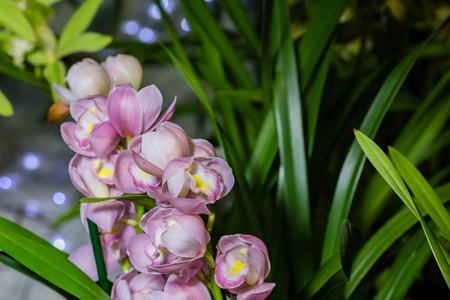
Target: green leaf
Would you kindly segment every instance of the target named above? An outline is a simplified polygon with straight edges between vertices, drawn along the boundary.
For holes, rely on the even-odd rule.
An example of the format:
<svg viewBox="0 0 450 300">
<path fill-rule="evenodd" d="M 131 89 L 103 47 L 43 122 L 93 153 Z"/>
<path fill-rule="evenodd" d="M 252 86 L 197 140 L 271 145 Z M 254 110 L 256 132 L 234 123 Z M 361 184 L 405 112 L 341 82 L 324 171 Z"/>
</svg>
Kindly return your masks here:
<svg viewBox="0 0 450 300">
<path fill-rule="evenodd" d="M 311 156 L 312 154 L 313 148 L 316 129 L 322 97 L 330 64 L 333 51 L 334 47 L 330 46 L 320 66 L 316 77 L 309 93 L 307 97 L 307 106 L 308 136 L 308 155 Z"/>
<path fill-rule="evenodd" d="M 321 57 L 324 53 L 327 45 L 328 44 L 333 32 L 337 25 L 340 17 L 349 3 L 349 0 L 325 0 L 317 2 L 317 6 L 312 14 L 309 26 L 305 35 L 301 41 L 299 46 L 301 88 L 305 89 Z"/>
<path fill-rule="evenodd" d="M 346 287 L 346 293 L 345 298 L 349 299 L 358 285 L 376 262 L 391 245 L 418 222 L 417 218 L 405 207 L 387 221 L 366 243 L 358 254 L 354 262 L 352 272 L 352 276 Z M 436 189 L 436 192 L 443 203 L 447 203 L 450 199 L 450 183 L 449 183 Z"/>
<path fill-rule="evenodd" d="M 102 1 L 103 0 L 85 0 L 84 2 L 77 10 L 66 24 L 61 34 L 59 41 L 59 48 L 65 49 L 72 41 L 76 39 L 87 29 L 95 15 Z"/>
<path fill-rule="evenodd" d="M 253 55 L 259 59 L 261 58 L 261 52 L 260 43 L 256 35 L 249 18 L 249 14 L 248 14 L 243 6 L 242 1 L 238 0 L 219 0 L 221 5 L 227 12 L 233 21 L 237 28 L 239 33 L 243 35 Z"/>
<path fill-rule="evenodd" d="M 77 298 L 58 287 L 37 274 L 26 267 L 17 261 L 7 254 L 1 251 L 0 252 L 0 262 L 4 263 L 6 265 L 27 276 L 47 286 L 60 294 L 67 299 L 76 300 Z"/>
<path fill-rule="evenodd" d="M 106 267 L 101 243 L 100 238 L 100 234 L 97 225 L 89 219 L 87 220 L 89 231 L 90 238 L 93 249 L 97 272 L 99 280 L 98 281 L 99 286 L 107 293 L 110 294 L 111 290 L 111 286 L 108 280 L 107 275 Z"/>
<path fill-rule="evenodd" d="M 288 8 L 285 1 L 276 1 L 274 8 L 274 14 L 279 14 L 279 19 L 284 21 L 278 28 L 278 35 L 282 37 L 276 65 L 274 87 L 273 85 L 275 115 L 277 128 L 280 157 L 280 167 L 278 185 L 278 194 L 277 201 L 284 206 L 291 243 L 291 258 L 296 280 L 296 286 L 299 290 L 306 284 L 312 274 L 313 268 L 312 247 L 305 247 L 301 245 L 311 245 L 312 241 L 307 169 L 301 106 L 300 92 L 298 82 L 296 66 L 297 66 L 291 36 L 286 34 L 289 22 Z"/>
<path fill-rule="evenodd" d="M 450 241 L 450 216 L 437 195 L 423 176 L 412 163 L 407 160 L 402 154 L 393 148 L 389 146 L 389 152 L 396 167 L 402 177 L 416 198 L 416 200 L 425 211 L 429 214 L 431 218 L 442 232 L 446 239 Z"/>
<path fill-rule="evenodd" d="M 348 215 L 365 160 L 363 152 L 356 141 L 354 141 L 346 157 L 340 173 L 333 198 L 326 230 L 321 262 L 322 264 L 338 250 L 338 231 L 339 225 Z M 411 53 L 402 60 L 391 72 L 383 84 L 377 95 L 365 116 L 360 128 L 360 130 L 364 132 L 370 137 L 374 137 L 385 115 L 412 67 L 423 49 L 434 35 L 432 35 Z"/>
<path fill-rule="evenodd" d="M 110 299 L 108 295 L 98 286 L 82 271 L 68 260 L 68 255 L 54 247 L 46 241 L 27 230 L 12 222 L 0 217 L 0 248 L 17 261 L 29 269 L 45 279 L 76 297 L 80 299 Z"/>
<path fill-rule="evenodd" d="M 111 43 L 113 37 L 94 32 L 86 32 L 72 39 L 59 47 L 58 46 L 57 57 L 61 58 L 69 54 L 80 52 L 95 52 L 101 50 Z"/>
<path fill-rule="evenodd" d="M 11 104 L 5 95 L 0 90 L 0 115 L 2 116 L 6 116 L 6 117 L 14 115 L 14 111 L 12 106 Z"/>
<path fill-rule="evenodd" d="M 388 276 L 375 296 L 374 300 L 404 299 L 409 289 L 422 268 L 429 259 L 431 255 L 431 250 L 421 229 L 419 229 L 406 243 L 399 252 L 389 271 Z"/>
<path fill-rule="evenodd" d="M 99 198 L 83 198 L 78 201 L 81 203 L 94 203 L 117 199 L 126 200 L 130 201 L 137 204 L 141 205 L 148 209 L 154 208 L 156 205 L 155 200 L 151 198 L 146 195 L 126 195 L 122 196 L 115 197 Z"/>
<path fill-rule="evenodd" d="M 32 27 L 27 19 L 19 8 L 15 2 L 8 0 L 0 0 L 0 24 L 17 34 L 21 37 L 33 43 L 36 39 L 36 35 Z"/>
<path fill-rule="evenodd" d="M 260 89 L 230 89 L 226 90 L 215 90 L 215 93 L 216 97 L 230 97 L 232 101 L 251 100 L 251 101 L 260 102 L 262 101 L 262 93 Z"/>
<path fill-rule="evenodd" d="M 194 18 L 191 22 L 194 21 L 199 27 L 203 29 L 208 38 L 211 42 L 221 54 L 221 55 L 230 68 L 236 80 L 237 85 L 247 88 L 252 88 L 253 84 L 249 74 L 245 68 L 244 65 L 229 41 L 225 35 L 216 19 L 212 14 L 205 2 L 202 0 L 180 0 L 182 7 L 186 14 L 191 14 Z"/>
<path fill-rule="evenodd" d="M 412 198 L 401 177 L 392 163 L 383 151 L 369 138 L 361 132 L 355 129 L 355 135 L 359 144 L 369 160 L 375 168 L 394 191 L 411 211 L 416 217 L 419 213 L 415 207 Z"/>
<path fill-rule="evenodd" d="M 341 223 L 340 230 L 340 257 L 343 271 L 347 278 L 350 279 L 351 271 L 354 259 L 356 255 L 359 251 L 363 244 L 363 236 L 361 231 L 347 220 L 345 220 Z"/>
<path fill-rule="evenodd" d="M 28 83 L 38 87 L 45 90 L 49 90 L 49 87 L 47 83 L 35 77 L 35 75 L 31 72 L 24 69 L 23 70 L 19 68 L 13 64 L 5 61 L 2 59 L 0 59 L 0 73 L 2 73 L 17 79 Z"/>
<path fill-rule="evenodd" d="M 341 265 L 340 256 L 337 253 L 322 265 L 313 275 L 311 279 L 301 292 L 302 299 L 310 299 L 318 293 L 332 277 L 338 273 L 342 269 Z"/>
</svg>

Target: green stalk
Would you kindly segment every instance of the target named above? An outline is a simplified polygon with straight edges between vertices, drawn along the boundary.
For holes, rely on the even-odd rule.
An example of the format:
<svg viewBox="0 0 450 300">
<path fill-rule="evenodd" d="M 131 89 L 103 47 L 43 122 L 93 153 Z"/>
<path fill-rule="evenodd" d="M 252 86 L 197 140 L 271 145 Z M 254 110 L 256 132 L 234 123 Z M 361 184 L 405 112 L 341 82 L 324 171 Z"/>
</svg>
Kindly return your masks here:
<svg viewBox="0 0 450 300">
<path fill-rule="evenodd" d="M 214 225 L 216 215 L 215 211 L 213 207 L 213 205 L 207 205 L 210 207 L 208 207 L 211 213 L 208 217 L 208 219 L 207 223 L 206 228 L 209 233 L 211 233 Z"/>
<path fill-rule="evenodd" d="M 211 293 L 214 300 L 223 300 L 223 298 L 220 287 L 219 287 L 215 281 L 214 277 L 215 271 L 214 269 L 210 269 L 211 283 L 211 285 L 209 289 Z"/>
<path fill-rule="evenodd" d="M 88 223 L 90 237 L 93 248 L 94 255 L 98 274 L 99 280 L 98 284 L 106 293 L 110 294 L 111 288 L 107 278 L 106 267 L 104 261 L 100 239 L 97 225 L 89 219 L 87 219 Z"/>
</svg>

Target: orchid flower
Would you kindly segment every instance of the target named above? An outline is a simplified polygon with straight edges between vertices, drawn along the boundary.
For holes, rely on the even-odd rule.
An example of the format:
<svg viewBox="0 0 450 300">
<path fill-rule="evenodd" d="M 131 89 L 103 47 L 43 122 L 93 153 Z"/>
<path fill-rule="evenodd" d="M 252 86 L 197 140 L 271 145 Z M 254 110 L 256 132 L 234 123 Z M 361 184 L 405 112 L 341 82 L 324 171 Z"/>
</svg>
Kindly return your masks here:
<svg viewBox="0 0 450 300">
<path fill-rule="evenodd" d="M 172 160 L 167 166 L 162 177 L 162 192 L 166 200 L 182 212 L 191 214 L 203 213 L 210 214 L 206 204 L 211 204 L 222 198 L 229 193 L 234 184 L 234 177 L 231 169 L 225 161 L 216 157 L 194 157 L 184 157 Z"/>
<path fill-rule="evenodd" d="M 201 218 L 197 215 L 187 215 L 182 213 L 175 209 L 169 208 L 156 207 L 151 210 L 141 218 L 140 226 L 145 233 L 134 236 L 127 243 L 127 249 L 130 261 L 137 270 L 144 273 L 158 273 L 169 274 L 181 271 L 203 257 L 210 237 Z"/>
<path fill-rule="evenodd" d="M 186 282 L 183 277 L 173 274 L 169 276 L 163 291 L 153 291 L 147 294 L 146 300 L 170 300 L 174 299 L 181 300 L 210 300 L 211 298 L 207 288 L 204 284 L 194 277 Z"/>
<path fill-rule="evenodd" d="M 100 64 L 113 81 L 114 81 L 116 85 L 120 85 L 128 83 L 132 85 L 134 89 L 138 90 L 141 84 L 143 71 L 141 65 L 137 59 L 129 55 L 120 54 L 116 56 L 108 56 L 106 60 Z"/>
<path fill-rule="evenodd" d="M 159 274 L 148 274 L 138 273 L 138 270 L 133 269 L 128 272 L 118 277 L 114 283 L 111 294 L 111 298 L 114 300 L 146 300 L 146 295 L 154 291 L 163 291 L 166 280 L 163 275 Z"/>
<path fill-rule="evenodd" d="M 114 163 L 115 155 L 103 160 L 76 154 L 69 163 L 69 174 L 73 184 L 77 189 L 87 197 L 98 198 L 119 196 L 124 193 L 120 191 L 113 185 Z M 110 200 L 106 201 L 93 203 L 82 203 L 81 208 L 81 218 L 86 227 L 86 218 L 90 219 L 95 223 L 103 230 L 110 233 L 114 226 L 125 213 L 126 209 L 126 204 L 122 201 Z"/>
<path fill-rule="evenodd" d="M 53 89 L 57 94 L 62 102 L 69 104 L 87 96 L 100 95 L 107 96 L 110 89 L 110 80 L 108 75 L 100 65 L 95 61 L 86 57 L 80 62 L 75 64 L 69 69 L 66 80 L 70 89 L 64 87 L 53 83 Z"/>
<path fill-rule="evenodd" d="M 221 237 L 217 245 L 217 250 L 215 280 L 218 286 L 238 295 L 247 292 L 256 287 L 262 284 L 264 280 L 268 275 L 270 271 L 270 263 L 267 248 L 261 240 L 251 235 L 235 234 L 237 235 L 229 235 Z M 263 296 L 271 292 L 267 291 L 263 292 L 258 289 L 253 298 L 249 299 L 265 299 L 263 298 L 254 298 L 259 294 Z M 269 286 L 265 285 L 262 290 Z"/>
</svg>

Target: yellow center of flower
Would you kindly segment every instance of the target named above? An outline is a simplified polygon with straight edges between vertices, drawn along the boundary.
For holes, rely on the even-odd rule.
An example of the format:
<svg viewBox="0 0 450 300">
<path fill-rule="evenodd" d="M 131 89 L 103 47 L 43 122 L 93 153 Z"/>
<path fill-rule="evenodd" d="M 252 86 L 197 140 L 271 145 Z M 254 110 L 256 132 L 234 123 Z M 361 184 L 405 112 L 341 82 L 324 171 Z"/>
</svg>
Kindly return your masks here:
<svg viewBox="0 0 450 300">
<path fill-rule="evenodd" d="M 248 253 L 248 248 L 241 248 L 240 251 L 239 251 L 242 256 L 246 257 L 247 251 Z"/>
<path fill-rule="evenodd" d="M 174 225 L 175 223 L 176 225 L 176 221 L 172 220 L 171 219 L 168 223 L 169 228 L 170 227 Z"/>
<path fill-rule="evenodd" d="M 91 124 L 90 122 L 87 131 L 86 129 L 85 135 L 86 135 L 90 134 L 93 128 L 93 125 L 95 125 L 95 122 L 91 122 Z"/>
<path fill-rule="evenodd" d="M 96 107 L 90 107 L 89 110 L 93 115 L 96 111 Z"/>
<path fill-rule="evenodd" d="M 237 259 L 233 268 L 230 268 L 230 272 L 234 275 L 237 275 L 241 269 L 245 267 L 246 265 L 246 263 L 242 263 L 242 262 L 238 260 Z"/>
<path fill-rule="evenodd" d="M 154 176 L 144 171 L 140 170 L 140 175 L 145 178 L 149 178 Z"/>
<path fill-rule="evenodd" d="M 193 179 L 194 178 L 196 183 L 196 187 L 203 191 L 205 191 L 209 189 L 210 188 L 210 184 L 207 183 L 202 181 L 200 177 L 197 175 L 193 175 Z"/>
<path fill-rule="evenodd" d="M 102 168 L 97 174 L 98 177 L 101 178 L 106 178 L 111 177 L 114 173 L 114 171 L 113 170 L 109 170 L 105 168 Z"/>
</svg>

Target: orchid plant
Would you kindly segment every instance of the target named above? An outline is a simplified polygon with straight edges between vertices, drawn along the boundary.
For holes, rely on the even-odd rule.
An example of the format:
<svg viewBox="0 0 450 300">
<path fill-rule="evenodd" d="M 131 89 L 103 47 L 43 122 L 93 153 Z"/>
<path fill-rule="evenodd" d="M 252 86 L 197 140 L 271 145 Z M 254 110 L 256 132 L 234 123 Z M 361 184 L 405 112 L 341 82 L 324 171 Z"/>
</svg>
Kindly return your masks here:
<svg viewBox="0 0 450 300">
<path fill-rule="evenodd" d="M 53 102 L 48 110 L 48 121 L 60 124 L 61 141 L 75 153 L 68 165 L 69 178 L 84 198 L 56 222 L 79 216 L 92 241 L 66 254 L 40 237 L 13 222 L 0 217 L 0 262 L 44 283 L 68 299 L 327 299 L 376 300 L 414 298 L 418 289 L 431 298 L 447 292 L 450 285 L 449 243 L 450 237 L 448 148 L 450 144 L 449 117 L 449 19 L 450 5 L 438 0 L 423 1 L 277 0 L 252 1 L 230 0 L 150 0 L 145 18 L 152 18 L 153 26 L 121 18 L 121 1 L 115 1 L 102 27 L 94 25 L 102 0 L 70 1 L 76 10 L 59 31 L 48 21 L 58 0 L 0 0 L 0 73 L 37 87 Z M 143 70 L 155 64 L 172 65 L 194 94 L 180 93 L 166 103 L 156 83 L 144 86 Z M 14 93 L 0 92 L 0 116 L 13 116 Z M 195 138 L 177 117 L 188 115 L 207 129 Z M 165 27 L 156 44 L 147 34 Z M 380 149 L 391 143 L 388 156 Z M 132 1 L 126 3 L 128 14 L 134 7 Z M 366 156 L 377 172 L 365 165 Z M 196 101 L 183 103 L 190 96 Z"/>
<path fill-rule="evenodd" d="M 101 252 L 89 245 L 82 246 L 70 255 L 69 259 L 95 281 L 99 281 L 102 274 L 97 268 L 106 268 L 107 273 L 113 272 L 122 263 L 124 274 L 114 282 L 112 296 L 114 300 L 140 299 L 212 299 L 206 287 L 210 289 L 214 299 L 222 299 L 222 295 L 217 286 L 236 294 L 238 299 L 265 299 L 276 284 L 263 282 L 270 272 L 270 264 L 267 248 L 261 240 L 253 236 L 237 234 L 221 238 L 217 246 L 217 257 L 214 261 L 210 236 L 214 223 L 213 204 L 227 195 L 234 185 L 234 176 L 228 164 L 216 155 L 214 147 L 206 140 L 190 138 L 180 126 L 170 121 L 175 109 L 175 99 L 165 112 L 161 114 L 163 99 L 157 87 L 153 85 L 139 89 L 142 78 L 142 67 L 133 56 L 119 55 L 115 57 L 109 57 L 101 65 L 90 59 L 85 59 L 70 68 L 66 80 L 69 84 L 70 89 L 55 84 L 53 88 L 61 100 L 70 106 L 70 114 L 75 121 L 61 124 L 61 133 L 66 144 L 77 153 L 69 163 L 70 178 L 77 189 L 87 197 L 97 198 L 99 202 L 81 204 L 81 219 L 87 230 L 93 230 L 95 226 L 88 227 L 88 222 L 93 222 L 97 227 L 100 238 Z M 154 208 L 144 213 L 145 196 L 141 197 L 139 203 L 127 200 L 128 195 L 139 195 L 146 194 L 152 198 L 147 200 L 147 205 L 157 204 Z M 210 216 L 206 225 L 198 214 L 205 214 Z M 105 266 L 95 264 L 104 261 Z"/>
</svg>

